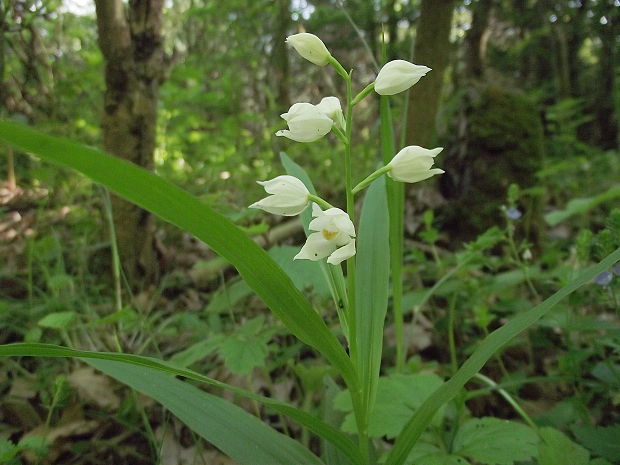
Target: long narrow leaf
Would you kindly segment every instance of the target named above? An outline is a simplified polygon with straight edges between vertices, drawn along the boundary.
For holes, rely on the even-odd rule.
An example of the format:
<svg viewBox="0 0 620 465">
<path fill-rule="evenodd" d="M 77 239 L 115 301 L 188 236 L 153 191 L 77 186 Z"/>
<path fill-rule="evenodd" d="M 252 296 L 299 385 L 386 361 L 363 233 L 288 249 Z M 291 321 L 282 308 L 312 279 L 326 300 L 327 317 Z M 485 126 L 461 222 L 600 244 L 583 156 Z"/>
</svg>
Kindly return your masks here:
<svg viewBox="0 0 620 465">
<path fill-rule="evenodd" d="M 320 465 L 324 463 L 300 443 L 274 430 L 246 411 L 216 396 L 205 392 L 190 384 L 153 369 L 109 360 L 91 360 L 87 361 L 90 365 L 138 391 L 154 399 L 169 410 L 196 433 L 217 447 L 241 465 L 289 465 L 295 463 L 314 465 Z"/>
<path fill-rule="evenodd" d="M 537 306 L 522 313 L 506 324 L 496 330 L 484 339 L 474 352 L 464 363 L 454 376 L 434 392 L 414 415 L 401 432 L 387 460 L 385 465 L 402 465 L 405 461 L 412 448 L 431 420 L 434 414 L 441 406 L 450 401 L 499 349 L 520 333 L 532 326 L 561 300 L 583 285 L 592 281 L 594 277 L 620 260 L 620 247 L 598 264 L 586 269 L 574 280 Z"/>
<path fill-rule="evenodd" d="M 396 343 L 396 371 L 403 371 L 405 360 L 404 323 L 403 308 L 403 276 L 402 272 L 403 266 L 404 226 L 404 184 L 387 178 L 386 185 L 390 229 L 389 233 L 391 277 L 392 285 L 392 305 L 394 316 L 394 324 Z M 388 164 L 396 154 L 394 136 L 392 115 L 390 105 L 390 96 L 380 96 L 380 124 L 381 148 L 384 164 Z"/>
<path fill-rule="evenodd" d="M 349 386 L 355 386 L 356 382 L 353 366 L 337 338 L 330 332 L 321 318 L 311 307 L 289 278 L 271 258 L 242 231 L 226 218 L 178 187 L 158 176 L 135 165 L 102 152 L 64 139 L 45 135 L 21 124 L 5 121 L 0 123 L 0 139 L 24 151 L 29 152 L 54 163 L 77 170 L 128 200 L 154 213 L 163 219 L 189 232 L 206 243 L 216 252 L 233 264 L 245 281 L 263 300 L 275 315 L 280 318 L 290 331 L 302 341 L 318 350 L 338 369 Z"/>
<path fill-rule="evenodd" d="M 373 182 L 366 193 L 362 209 L 357 240 L 356 314 L 358 358 L 357 362 L 362 390 L 363 403 L 367 413 L 372 411 L 379 377 L 382 350 L 384 321 L 387 309 L 390 259 L 389 250 L 389 219 L 384 176 Z"/>
<path fill-rule="evenodd" d="M 255 394 L 249 391 L 210 378 L 188 369 L 178 367 L 170 363 L 148 357 L 119 353 L 97 352 L 77 350 L 55 345 L 34 343 L 16 343 L 12 344 L 0 345 L 0 356 L 70 357 L 83 359 L 89 363 L 93 360 L 102 360 L 142 367 L 172 375 L 180 376 L 230 391 L 236 394 L 259 402 L 291 418 L 307 428 L 314 433 L 331 443 L 346 455 L 355 463 L 359 463 L 359 452 L 356 446 L 348 437 L 338 430 L 315 417 L 283 402 Z"/>
</svg>

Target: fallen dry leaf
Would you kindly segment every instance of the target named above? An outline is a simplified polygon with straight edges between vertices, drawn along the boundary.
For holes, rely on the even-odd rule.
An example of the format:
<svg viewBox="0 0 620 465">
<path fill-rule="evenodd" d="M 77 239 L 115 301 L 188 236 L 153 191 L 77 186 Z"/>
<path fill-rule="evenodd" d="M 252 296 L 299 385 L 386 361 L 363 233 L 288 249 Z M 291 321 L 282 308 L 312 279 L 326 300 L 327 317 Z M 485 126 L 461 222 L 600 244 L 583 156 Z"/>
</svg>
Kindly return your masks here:
<svg viewBox="0 0 620 465">
<path fill-rule="evenodd" d="M 77 391 L 80 398 L 92 402 L 103 409 L 114 410 L 120 405 L 120 400 L 114 391 L 110 378 L 104 375 L 95 372 L 94 368 L 88 367 L 83 367 L 77 369 L 71 373 L 68 377 L 69 384 Z"/>
</svg>

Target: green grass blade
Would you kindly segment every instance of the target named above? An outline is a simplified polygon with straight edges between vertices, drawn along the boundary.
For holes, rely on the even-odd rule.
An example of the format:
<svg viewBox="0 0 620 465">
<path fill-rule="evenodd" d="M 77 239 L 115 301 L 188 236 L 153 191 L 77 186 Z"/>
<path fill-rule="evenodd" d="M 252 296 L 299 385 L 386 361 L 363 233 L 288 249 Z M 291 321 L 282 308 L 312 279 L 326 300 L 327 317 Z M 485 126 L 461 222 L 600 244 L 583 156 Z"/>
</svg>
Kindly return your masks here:
<svg viewBox="0 0 620 465">
<path fill-rule="evenodd" d="M 356 332 L 358 352 L 357 368 L 362 388 L 362 402 L 367 414 L 371 411 L 374 403 L 379 375 L 383 341 L 383 331 L 388 299 L 389 269 L 390 260 L 389 249 L 389 219 L 385 183 L 385 177 L 380 177 L 369 186 L 362 208 L 357 241 L 356 311 Z"/>
<path fill-rule="evenodd" d="M 230 385 L 205 376 L 189 369 L 178 367 L 171 363 L 143 356 L 119 353 L 96 352 L 72 349 L 56 345 L 35 343 L 16 343 L 12 344 L 0 345 L 0 356 L 70 357 L 83 359 L 89 362 L 93 360 L 106 360 L 117 363 L 122 363 L 145 368 L 171 375 L 180 376 L 227 390 L 243 397 L 257 401 L 282 414 L 288 416 L 314 433 L 333 444 L 355 463 L 359 463 L 359 452 L 355 444 L 348 437 L 338 430 L 315 417 L 283 402 L 255 394 L 247 390 Z"/>
<path fill-rule="evenodd" d="M 349 386 L 356 386 L 356 380 L 352 364 L 337 338 L 330 332 L 321 318 L 312 308 L 290 279 L 272 259 L 240 229 L 229 220 L 178 187 L 158 176 L 135 165 L 102 152 L 64 139 L 45 135 L 21 124 L 3 121 L 0 125 L 0 139 L 22 150 L 36 155 L 48 161 L 77 170 L 121 196 L 173 224 L 189 232 L 206 243 L 217 253 L 225 258 L 235 267 L 246 282 L 296 337 L 322 353 L 341 374 Z"/>
<path fill-rule="evenodd" d="M 241 465 L 288 465 L 295 463 L 322 465 L 322 461 L 301 444 L 267 426 L 258 419 L 241 408 L 214 395 L 207 393 L 188 383 L 178 380 L 171 376 L 149 368 L 107 360 L 87 360 L 90 365 L 138 391 L 154 399 L 169 410 L 196 433 L 217 447 Z"/>
<path fill-rule="evenodd" d="M 474 352 L 464 363 L 455 375 L 433 393 L 407 424 L 397 439 L 394 447 L 387 458 L 386 465 L 402 465 L 405 461 L 412 448 L 431 420 L 434 414 L 441 406 L 450 401 L 499 349 L 520 333 L 532 326 L 561 300 L 583 285 L 592 281 L 594 277 L 620 260 L 620 247 L 598 264 L 586 269 L 574 280 L 537 306 L 515 317 L 509 322 L 493 332 L 483 340 Z"/>
</svg>

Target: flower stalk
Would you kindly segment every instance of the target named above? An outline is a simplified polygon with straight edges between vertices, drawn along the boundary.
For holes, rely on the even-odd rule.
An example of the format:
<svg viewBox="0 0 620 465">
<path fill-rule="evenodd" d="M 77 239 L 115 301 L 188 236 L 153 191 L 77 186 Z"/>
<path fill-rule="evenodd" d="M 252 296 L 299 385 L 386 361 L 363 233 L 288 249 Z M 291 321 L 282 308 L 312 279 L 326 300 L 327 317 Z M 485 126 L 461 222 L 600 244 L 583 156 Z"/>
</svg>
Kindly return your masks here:
<svg viewBox="0 0 620 465">
<path fill-rule="evenodd" d="M 387 173 L 391 170 L 391 166 L 384 166 L 372 173 L 359 183 L 352 189 L 352 193 L 355 195 L 365 188 L 369 186 L 374 180 L 378 178 L 382 175 Z"/>
<path fill-rule="evenodd" d="M 354 106 L 358 104 L 359 103 L 374 90 L 375 86 L 375 82 L 374 81 L 369 84 L 359 93 L 358 93 L 352 101 L 352 105 Z"/>
</svg>

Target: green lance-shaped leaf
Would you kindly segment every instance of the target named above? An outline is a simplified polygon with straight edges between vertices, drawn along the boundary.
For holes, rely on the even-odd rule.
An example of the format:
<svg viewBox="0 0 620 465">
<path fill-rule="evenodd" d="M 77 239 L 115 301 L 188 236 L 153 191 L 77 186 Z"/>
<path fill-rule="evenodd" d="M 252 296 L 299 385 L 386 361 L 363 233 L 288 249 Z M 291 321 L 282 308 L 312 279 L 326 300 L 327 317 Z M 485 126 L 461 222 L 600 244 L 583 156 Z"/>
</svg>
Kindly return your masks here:
<svg viewBox="0 0 620 465">
<path fill-rule="evenodd" d="M 372 411 L 378 382 L 382 350 L 384 321 L 387 309 L 390 258 L 389 243 L 389 218 L 385 184 L 385 178 L 381 177 L 374 181 L 367 191 L 362 209 L 357 239 L 356 311 L 356 333 L 358 350 L 356 363 L 362 388 L 362 398 L 367 414 Z"/>
<path fill-rule="evenodd" d="M 87 361 L 90 365 L 138 391 L 152 398 L 168 409 L 193 431 L 217 447 L 241 465 L 286 465 L 297 463 L 312 465 L 322 465 L 322 461 L 300 443 L 274 430 L 246 411 L 214 395 L 205 392 L 190 384 L 153 369 L 109 360 L 91 360 Z"/>
<path fill-rule="evenodd" d="M 104 360 L 146 368 L 168 374 L 178 376 L 197 381 L 230 391 L 240 396 L 254 400 L 296 421 L 335 446 L 355 463 L 360 463 L 361 459 L 356 446 L 350 439 L 341 432 L 317 418 L 307 413 L 280 401 L 258 395 L 244 389 L 224 383 L 171 363 L 148 357 L 129 354 L 87 351 L 72 349 L 56 345 L 35 343 L 16 343 L 12 344 L 0 345 L 0 357 L 5 356 L 67 357 L 80 358 L 89 363 L 93 360 Z"/>
<path fill-rule="evenodd" d="M 29 152 L 51 162 L 77 170 L 121 196 L 173 224 L 189 232 L 206 243 L 216 252 L 228 260 L 235 267 L 246 282 L 295 336 L 305 343 L 317 349 L 338 369 L 349 386 L 356 386 L 356 381 L 353 366 L 338 340 L 328 329 L 322 319 L 312 308 L 290 279 L 272 259 L 239 228 L 226 218 L 183 190 L 162 178 L 135 165 L 97 150 L 60 138 L 48 136 L 20 124 L 3 121 L 0 125 L 0 139 L 24 151 Z"/>
<path fill-rule="evenodd" d="M 390 262 L 392 285 L 392 306 L 394 314 L 394 324 L 396 343 L 396 370 L 402 372 L 405 362 L 404 320 L 403 311 L 403 271 L 404 227 L 404 183 L 395 181 L 390 178 L 386 178 L 386 188 L 389 213 L 389 226 Z M 394 138 L 392 115 L 388 96 L 380 96 L 380 125 L 381 147 L 383 162 L 386 166 L 390 162 L 396 153 Z"/>
<path fill-rule="evenodd" d="M 485 338 L 452 378 L 434 392 L 420 409 L 413 416 L 401 433 L 387 459 L 386 465 L 402 465 L 405 461 L 412 448 L 431 420 L 434 414 L 441 406 L 450 401 L 499 349 L 519 334 L 533 325 L 543 316 L 551 310 L 557 303 L 583 285 L 592 281 L 595 276 L 612 266 L 620 260 L 620 247 L 599 263 L 586 269 L 574 280 L 540 304 L 520 314 Z"/>
</svg>

